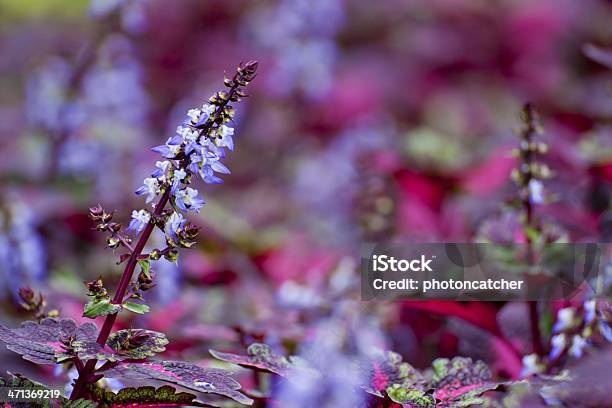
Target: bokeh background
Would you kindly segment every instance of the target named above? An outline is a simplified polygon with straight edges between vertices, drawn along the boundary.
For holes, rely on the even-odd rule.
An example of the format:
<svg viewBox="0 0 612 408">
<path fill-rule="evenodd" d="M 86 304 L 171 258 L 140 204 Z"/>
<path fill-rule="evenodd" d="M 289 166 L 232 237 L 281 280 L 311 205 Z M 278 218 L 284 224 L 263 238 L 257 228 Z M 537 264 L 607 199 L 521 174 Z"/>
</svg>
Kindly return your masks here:
<svg viewBox="0 0 612 408">
<path fill-rule="evenodd" d="M 517 146 L 520 105 L 531 101 L 539 113 L 550 149 L 546 160 L 556 176 L 545 185 L 553 200 L 537 212 L 565 240 L 577 242 L 607 241 L 612 233 L 610 202 L 612 174 L 612 83 L 611 66 L 612 2 L 601 0 L 280 0 L 276 1 L 48 0 L 0 0 L 0 319 L 11 327 L 26 316 L 16 304 L 16 289 L 27 284 L 43 291 L 50 306 L 79 321 L 86 296 L 82 281 L 102 275 L 112 288 L 122 270 L 86 216 L 88 207 L 101 203 L 126 222 L 133 208 L 142 208 L 141 198 L 132 194 L 157 160 L 150 148 L 166 141 L 188 108 L 201 105 L 242 60 L 259 59 L 259 75 L 249 88 L 251 96 L 237 107 L 236 150 L 226 162 L 233 171 L 220 186 L 199 186 L 208 204 L 192 220 L 203 227 L 197 247 L 183 253 L 178 266 L 165 261 L 157 262 L 158 288 L 149 293 L 154 312 L 142 317 L 122 316 L 119 327 L 143 327 L 166 332 L 171 342 L 165 355 L 213 365 L 207 348 L 237 350 L 257 339 L 290 352 L 312 357 L 342 384 L 308 394 L 341 395 L 349 382 L 344 361 L 372 346 L 394 349 L 415 366 L 426 366 L 435 357 L 462 354 L 486 360 L 501 377 L 519 377 L 521 358 L 508 351 L 505 337 L 521 352 L 528 352 L 527 312 L 523 304 L 393 303 L 360 304 L 358 270 L 359 244 L 382 239 L 422 242 L 459 242 L 521 239 L 517 213 L 508 204 L 517 194 L 509 175 L 516 162 L 510 151 Z M 67 375 L 31 365 L 3 349 L 0 353 L 1 369 L 21 372 L 59 385 L 68 382 Z"/>
</svg>

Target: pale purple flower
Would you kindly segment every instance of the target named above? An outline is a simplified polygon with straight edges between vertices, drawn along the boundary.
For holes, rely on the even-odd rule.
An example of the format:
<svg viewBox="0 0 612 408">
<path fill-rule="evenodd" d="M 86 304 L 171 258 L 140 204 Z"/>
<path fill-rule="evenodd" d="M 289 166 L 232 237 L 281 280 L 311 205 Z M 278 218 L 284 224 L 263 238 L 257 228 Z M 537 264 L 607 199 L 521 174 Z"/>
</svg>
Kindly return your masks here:
<svg viewBox="0 0 612 408">
<path fill-rule="evenodd" d="M 187 176 L 187 172 L 183 169 L 179 168 L 174 170 L 173 174 L 171 192 L 175 192 L 179 185 L 186 177 Z"/>
<path fill-rule="evenodd" d="M 134 192 L 138 195 L 146 194 L 147 196 L 146 201 L 147 203 L 151 202 L 160 191 L 160 184 L 158 178 L 149 177 L 144 180 L 144 184 Z"/>
<path fill-rule="evenodd" d="M 566 307 L 568 308 L 563 308 L 558 311 L 557 316 L 557 320 L 553 327 L 553 332 L 559 332 L 567 329 L 573 326 L 575 322 L 574 320 L 575 314 L 575 310 L 571 307 Z"/>
<path fill-rule="evenodd" d="M 173 212 L 167 220 L 164 229 L 165 234 L 170 237 L 174 239 L 176 238 L 178 233 L 181 228 L 185 225 L 186 221 L 182 214 L 175 212 Z"/>
<path fill-rule="evenodd" d="M 132 219 L 129 225 L 128 230 L 135 230 L 138 234 L 143 230 L 150 221 L 151 217 L 150 213 L 144 209 L 139 210 L 132 210 Z"/>
<path fill-rule="evenodd" d="M 162 182 L 166 181 L 166 175 L 168 171 L 171 166 L 171 162 L 168 160 L 164 160 L 166 161 L 157 161 L 155 165 L 156 166 L 156 170 L 152 173 L 152 177 L 156 178 Z"/>
<path fill-rule="evenodd" d="M 551 339 L 551 344 L 552 348 L 550 354 L 550 359 L 554 359 L 560 355 L 564 349 L 566 345 L 566 338 L 565 334 L 560 334 L 553 336 Z"/>
<path fill-rule="evenodd" d="M 190 187 L 186 187 L 185 189 L 179 190 L 175 193 L 175 197 L 176 203 L 181 210 L 186 211 L 193 211 L 198 212 L 205 202 L 202 198 L 198 197 L 198 191 Z"/>
<path fill-rule="evenodd" d="M 172 159 L 176 157 L 180 152 L 182 147 L 179 139 L 177 142 L 176 138 L 169 138 L 166 144 L 162 145 L 152 148 L 152 151 L 156 152 L 162 155 L 163 157 Z"/>
<path fill-rule="evenodd" d="M 205 183 L 210 184 L 222 184 L 223 180 L 216 176 L 210 166 L 204 166 L 199 170 L 199 174 Z"/>
<path fill-rule="evenodd" d="M 521 377 L 525 377 L 529 376 L 533 374 L 541 373 L 544 369 L 544 365 L 539 361 L 539 357 L 535 354 L 525 355 L 522 359 L 523 367 L 521 373 Z"/>
<path fill-rule="evenodd" d="M 572 340 L 572 344 L 569 350 L 569 353 L 572 357 L 579 358 L 582 356 L 584 348 L 586 347 L 587 343 L 587 341 L 579 335 L 574 335 Z"/>
<path fill-rule="evenodd" d="M 219 147 L 226 147 L 230 150 L 233 151 L 234 146 L 232 137 L 234 133 L 234 128 L 225 125 L 221 125 L 218 129 L 217 133 L 217 137 L 215 140 L 215 144 Z"/>
<path fill-rule="evenodd" d="M 528 184 L 529 196 L 530 201 L 534 204 L 543 204 L 545 199 L 544 194 L 544 190 L 543 183 L 540 181 L 535 179 L 531 179 Z"/>
</svg>

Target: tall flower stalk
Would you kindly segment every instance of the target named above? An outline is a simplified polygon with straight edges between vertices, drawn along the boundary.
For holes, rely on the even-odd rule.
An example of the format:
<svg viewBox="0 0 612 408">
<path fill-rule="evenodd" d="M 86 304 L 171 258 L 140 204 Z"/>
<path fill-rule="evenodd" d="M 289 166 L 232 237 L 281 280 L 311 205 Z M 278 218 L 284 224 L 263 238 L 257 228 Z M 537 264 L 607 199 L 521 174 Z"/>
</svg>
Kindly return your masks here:
<svg viewBox="0 0 612 408">
<path fill-rule="evenodd" d="M 523 126 L 520 132 L 520 143 L 517 152 L 519 159 L 519 168 L 514 171 L 512 176 L 519 188 L 520 201 L 523 214 L 524 230 L 527 243 L 527 258 L 529 265 L 533 265 L 535 261 L 535 241 L 542 233 L 541 227 L 534 216 L 534 207 L 544 203 L 544 190 L 542 181 L 550 176 L 550 171 L 546 165 L 538 161 L 538 155 L 546 153 L 548 147 L 545 143 L 536 140 L 536 135 L 543 131 L 538 122 L 537 115 L 530 103 L 524 105 L 521 115 Z M 533 352 L 539 355 L 544 354 L 544 349 L 539 325 L 540 321 L 538 305 L 537 301 L 528 301 L 530 321 L 530 328 Z"/>
<path fill-rule="evenodd" d="M 195 177 L 200 176 L 205 183 L 214 184 L 223 182 L 217 175 L 231 172 L 222 162 L 226 155 L 226 149 L 233 150 L 233 137 L 234 129 L 230 126 L 234 113 L 233 103 L 246 96 L 242 89 L 256 77 L 257 61 L 251 61 L 240 65 L 232 78 L 225 78 L 226 90 L 215 93 L 202 107 L 189 110 L 186 119 L 177 129 L 176 135 L 168 139 L 164 145 L 154 147 L 153 151 L 160 153 L 164 160 L 156 162 L 156 169 L 143 183 L 135 194 L 146 195 L 147 204 L 158 197 L 157 202 L 149 209 L 133 210 L 129 229 L 141 234 L 133 247 L 130 237 L 123 233 L 122 225 L 112 221 L 113 214 L 105 212 L 100 205 L 89 210 L 98 230 L 108 232 L 107 244 L 113 248 L 121 247 L 128 252 L 120 256 L 120 262 L 127 262 L 114 295 L 111 300 L 100 278 L 86 283 L 92 300 L 86 305 L 84 316 L 91 317 L 106 316 L 96 341 L 101 346 L 106 345 L 119 311 L 124 309 L 139 313 L 147 311 L 148 307 L 142 303 L 142 293 L 153 286 L 154 277 L 150 269 L 150 261 L 155 261 L 163 257 L 171 261 L 177 261 L 179 249 L 192 247 L 199 229 L 184 218 L 183 213 L 198 212 L 204 203 L 197 190 L 190 187 Z M 96 370 L 98 359 L 92 358 L 84 363 L 76 356 L 73 360 L 79 373 L 70 398 L 74 400 L 84 397 L 87 384 L 93 383 L 103 375 L 96 371 L 114 365 L 110 360 Z M 151 235 L 156 228 L 164 232 L 166 243 L 166 248 L 153 250 L 148 254 L 142 253 Z M 131 280 L 138 265 L 141 271 L 136 280 Z"/>
</svg>

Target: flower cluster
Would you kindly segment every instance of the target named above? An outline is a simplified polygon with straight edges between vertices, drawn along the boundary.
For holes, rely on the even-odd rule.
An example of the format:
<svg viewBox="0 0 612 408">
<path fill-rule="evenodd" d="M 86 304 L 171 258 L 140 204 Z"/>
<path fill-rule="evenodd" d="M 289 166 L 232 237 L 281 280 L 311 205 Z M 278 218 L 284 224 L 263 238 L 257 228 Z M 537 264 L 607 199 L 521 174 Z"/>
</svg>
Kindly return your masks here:
<svg viewBox="0 0 612 408">
<path fill-rule="evenodd" d="M 155 255 L 174 254 L 174 248 L 191 246 L 197 233 L 197 228 L 185 219 L 182 212 L 198 212 L 205 202 L 200 196 L 198 190 L 190 186 L 194 177 L 199 177 L 207 184 L 218 184 L 223 182 L 218 174 L 229 174 L 230 170 L 222 163 L 227 150 L 233 150 L 234 146 L 233 139 L 234 129 L 231 125 L 234 114 L 232 103 L 238 101 L 245 95 L 242 88 L 254 79 L 257 66 L 256 62 L 252 61 L 239 66 L 235 75 L 230 79 L 225 79 L 226 90 L 217 92 L 201 107 L 188 110 L 185 121 L 176 129 L 176 134 L 168 139 L 165 144 L 151 149 L 161 155 L 164 159 L 156 162 L 155 169 L 137 190 L 136 194 L 146 196 L 146 203 L 151 203 L 157 196 L 161 196 L 160 202 L 169 201 L 174 209 L 170 211 L 161 211 L 157 214 L 147 209 L 133 210 L 129 229 L 140 233 L 149 225 L 156 225 L 164 232 L 168 246 L 166 253 L 159 252 Z"/>
<path fill-rule="evenodd" d="M 524 366 L 523 375 L 528 375 L 552 370 L 562 360 L 566 358 L 578 359 L 582 357 L 587 350 L 612 342 L 612 329 L 610 325 L 612 313 L 608 302 L 589 299 L 578 307 L 566 307 L 559 310 L 553 328 L 553 334 L 550 340 L 550 350 L 547 357 L 539 358 L 535 353 L 524 357 L 523 362 Z"/>
<path fill-rule="evenodd" d="M 526 104 L 523 109 L 521 118 L 525 126 L 520 130 L 521 141 L 517 150 L 513 153 L 520 158 L 519 168 L 512 171 L 512 177 L 520 189 L 520 196 L 525 205 L 544 204 L 546 199 L 542 180 L 549 178 L 551 175 L 550 169 L 545 164 L 541 163 L 536 160 L 537 156 L 547 152 L 548 146 L 543 142 L 534 140 L 534 135 L 542 133 L 542 129 L 538 122 L 536 113 L 530 104 Z"/>
</svg>

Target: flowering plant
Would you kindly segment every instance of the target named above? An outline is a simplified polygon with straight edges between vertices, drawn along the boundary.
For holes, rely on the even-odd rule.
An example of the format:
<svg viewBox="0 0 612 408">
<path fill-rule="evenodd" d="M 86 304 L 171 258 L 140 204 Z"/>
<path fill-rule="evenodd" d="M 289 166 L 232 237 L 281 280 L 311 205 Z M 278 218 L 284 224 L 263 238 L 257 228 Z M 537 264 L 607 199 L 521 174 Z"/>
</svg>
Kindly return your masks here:
<svg viewBox="0 0 612 408">
<path fill-rule="evenodd" d="M 151 268 L 151 262 L 162 258 L 177 262 L 180 248 L 188 248 L 193 245 L 199 229 L 184 217 L 185 212 L 198 212 L 205 202 L 191 186 L 197 176 L 201 177 L 205 183 L 222 183 L 217 174 L 227 174 L 231 171 L 222 163 L 228 150 L 233 150 L 233 129 L 231 125 L 234 114 L 233 104 L 246 96 L 243 89 L 256 77 L 257 61 L 250 61 L 239 66 L 233 77 L 225 79 L 226 90 L 215 93 L 202 107 L 189 110 L 186 119 L 176 130 L 176 135 L 168 139 L 165 144 L 154 148 L 165 159 L 156 163 L 155 170 L 135 192 L 139 195 L 145 195 L 147 205 L 157 198 L 151 209 L 146 208 L 133 211 L 131 220 L 125 233 L 121 224 L 113 220 L 115 213 L 105 211 L 100 205 L 90 208 L 90 216 L 98 230 L 107 233 L 107 247 L 127 251 L 119 256 L 119 263 L 125 263 L 123 274 L 112 299 L 101 278 L 85 282 L 90 300 L 85 306 L 83 316 L 92 319 L 104 317 L 104 322 L 100 330 L 92 323 L 78 325 L 71 319 L 57 317 L 57 313 L 44 313 L 44 299 L 26 288 L 19 292 L 25 305 L 40 320 L 25 322 L 20 328 L 10 329 L 0 325 L 0 338 L 10 350 L 22 355 L 24 359 L 40 364 L 57 364 L 68 363 L 75 366 L 78 374 L 69 400 L 82 404 L 69 406 L 89 406 L 86 401 L 92 401 L 90 405 L 119 403 L 123 404 L 136 403 L 152 393 L 149 388 L 121 391 L 117 394 L 102 391 L 95 385 L 102 377 L 141 380 L 151 379 L 175 384 L 203 393 L 222 395 L 244 404 L 249 404 L 253 401 L 239 391 L 240 385 L 224 370 L 200 367 L 186 362 L 149 360 L 154 354 L 164 351 L 168 341 L 163 333 L 142 329 L 126 329 L 113 332 L 113 327 L 119 312 L 123 310 L 141 314 L 150 311 L 141 295 L 155 286 L 155 275 Z M 192 394 L 176 394 L 173 388 L 163 387 L 154 393 L 154 402 L 160 405 L 179 403 L 198 404 Z M 165 247 L 143 253 L 151 235 L 155 229 L 161 230 L 165 237 Z M 139 237 L 135 244 L 126 231 L 134 231 Z M 133 279 L 137 266 L 139 270 L 137 277 Z M 21 384 L 19 376 L 13 380 Z"/>
</svg>

